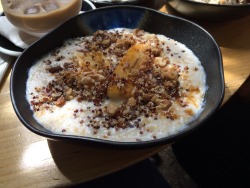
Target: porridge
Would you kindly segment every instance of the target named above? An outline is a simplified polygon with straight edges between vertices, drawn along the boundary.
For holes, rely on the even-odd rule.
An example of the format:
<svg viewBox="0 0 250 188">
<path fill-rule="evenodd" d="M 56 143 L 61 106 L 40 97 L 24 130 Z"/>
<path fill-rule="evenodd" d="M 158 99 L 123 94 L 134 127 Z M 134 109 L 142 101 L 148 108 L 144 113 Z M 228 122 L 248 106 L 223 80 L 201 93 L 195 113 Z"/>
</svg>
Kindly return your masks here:
<svg viewBox="0 0 250 188">
<path fill-rule="evenodd" d="M 161 138 L 174 134 L 183 129 L 203 111 L 205 93 L 207 89 L 205 72 L 198 58 L 185 45 L 165 36 L 153 34 L 137 29 L 118 28 L 109 30 L 98 30 L 91 36 L 80 37 L 67 40 L 63 45 L 44 56 L 33 65 L 29 71 L 29 77 L 27 81 L 26 97 L 29 102 L 35 118 L 45 128 L 55 133 L 70 135 L 84 136 L 123 142 L 143 141 Z"/>
</svg>

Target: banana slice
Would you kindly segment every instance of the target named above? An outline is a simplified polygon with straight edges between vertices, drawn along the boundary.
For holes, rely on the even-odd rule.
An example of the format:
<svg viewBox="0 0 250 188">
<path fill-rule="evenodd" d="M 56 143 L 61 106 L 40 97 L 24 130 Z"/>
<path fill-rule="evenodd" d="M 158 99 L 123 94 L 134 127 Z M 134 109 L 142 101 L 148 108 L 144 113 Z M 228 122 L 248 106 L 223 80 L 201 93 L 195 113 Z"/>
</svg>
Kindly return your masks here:
<svg viewBox="0 0 250 188">
<path fill-rule="evenodd" d="M 114 71 L 115 75 L 114 81 L 109 85 L 107 93 L 109 98 L 117 98 L 121 97 L 124 98 L 129 98 L 133 95 L 133 91 L 135 87 L 132 82 L 134 77 L 138 75 L 140 70 L 144 70 L 142 69 L 147 66 L 151 61 L 150 60 L 150 54 L 148 51 L 151 47 L 147 44 L 136 44 L 129 48 L 127 52 L 116 67 Z"/>
</svg>

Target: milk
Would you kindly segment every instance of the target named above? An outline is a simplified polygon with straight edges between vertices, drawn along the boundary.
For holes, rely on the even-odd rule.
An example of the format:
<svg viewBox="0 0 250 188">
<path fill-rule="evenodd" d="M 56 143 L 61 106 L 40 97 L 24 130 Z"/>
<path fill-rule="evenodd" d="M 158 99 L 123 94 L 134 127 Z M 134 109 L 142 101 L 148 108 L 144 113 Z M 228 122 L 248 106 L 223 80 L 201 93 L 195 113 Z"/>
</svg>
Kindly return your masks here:
<svg viewBox="0 0 250 188">
<path fill-rule="evenodd" d="M 1 0 L 4 12 L 9 21 L 15 26 L 21 30 L 29 34 L 36 36 L 41 36 L 45 33 L 51 30 L 65 21 L 70 18 L 78 14 L 81 8 L 82 4 L 82 0 Z"/>
</svg>

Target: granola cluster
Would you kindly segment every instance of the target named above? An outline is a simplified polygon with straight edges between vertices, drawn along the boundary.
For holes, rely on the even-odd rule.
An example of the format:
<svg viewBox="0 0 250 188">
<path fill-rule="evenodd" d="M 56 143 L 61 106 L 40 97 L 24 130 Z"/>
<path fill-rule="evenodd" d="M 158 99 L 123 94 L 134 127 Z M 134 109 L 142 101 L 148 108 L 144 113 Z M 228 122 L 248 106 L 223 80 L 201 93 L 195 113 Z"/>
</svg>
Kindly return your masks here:
<svg viewBox="0 0 250 188">
<path fill-rule="evenodd" d="M 46 87 L 36 88 L 39 95 L 34 95 L 31 103 L 34 111 L 38 111 L 42 108 L 53 111 L 53 106 L 61 107 L 71 100 L 76 100 L 80 103 L 85 100 L 95 105 L 87 107 L 87 110 L 92 113 L 92 116 L 88 116 L 88 122 L 80 121 L 79 124 L 87 123 L 87 126 L 92 127 L 95 135 L 100 127 L 121 129 L 145 126 L 145 123 L 141 121 L 141 117 L 156 119 L 162 117 L 174 120 L 178 116 L 171 110 L 172 100 L 179 100 L 180 105 L 185 106 L 180 99 L 179 84 L 179 66 L 170 63 L 169 59 L 163 55 L 162 42 L 153 34 L 145 36 L 144 31 L 136 29 L 132 33 L 122 34 L 119 32 L 111 32 L 100 30 L 94 33 L 91 39 L 81 38 L 80 49 L 74 52 L 72 58 L 57 66 L 54 66 L 49 58 L 42 61 L 46 66 L 46 70 L 53 78 Z M 59 49 L 52 53 L 56 61 L 62 61 L 65 57 L 61 55 Z M 84 111 L 83 109 L 75 109 L 73 113 L 76 116 Z M 62 132 L 67 131 L 63 128 Z"/>
</svg>

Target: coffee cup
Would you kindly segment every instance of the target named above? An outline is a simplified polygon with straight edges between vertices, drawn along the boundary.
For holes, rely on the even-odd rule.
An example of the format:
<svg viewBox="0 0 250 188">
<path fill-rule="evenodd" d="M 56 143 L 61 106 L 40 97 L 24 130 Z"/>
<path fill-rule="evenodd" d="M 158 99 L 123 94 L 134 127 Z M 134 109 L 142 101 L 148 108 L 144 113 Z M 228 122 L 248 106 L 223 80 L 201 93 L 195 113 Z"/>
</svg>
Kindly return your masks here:
<svg viewBox="0 0 250 188">
<path fill-rule="evenodd" d="M 82 4 L 82 0 L 1 0 L 2 5 L 4 13 L 7 18 L 16 28 L 33 36 L 40 37 L 52 30 L 64 22 L 68 19 L 76 15 L 80 12 Z"/>
</svg>

